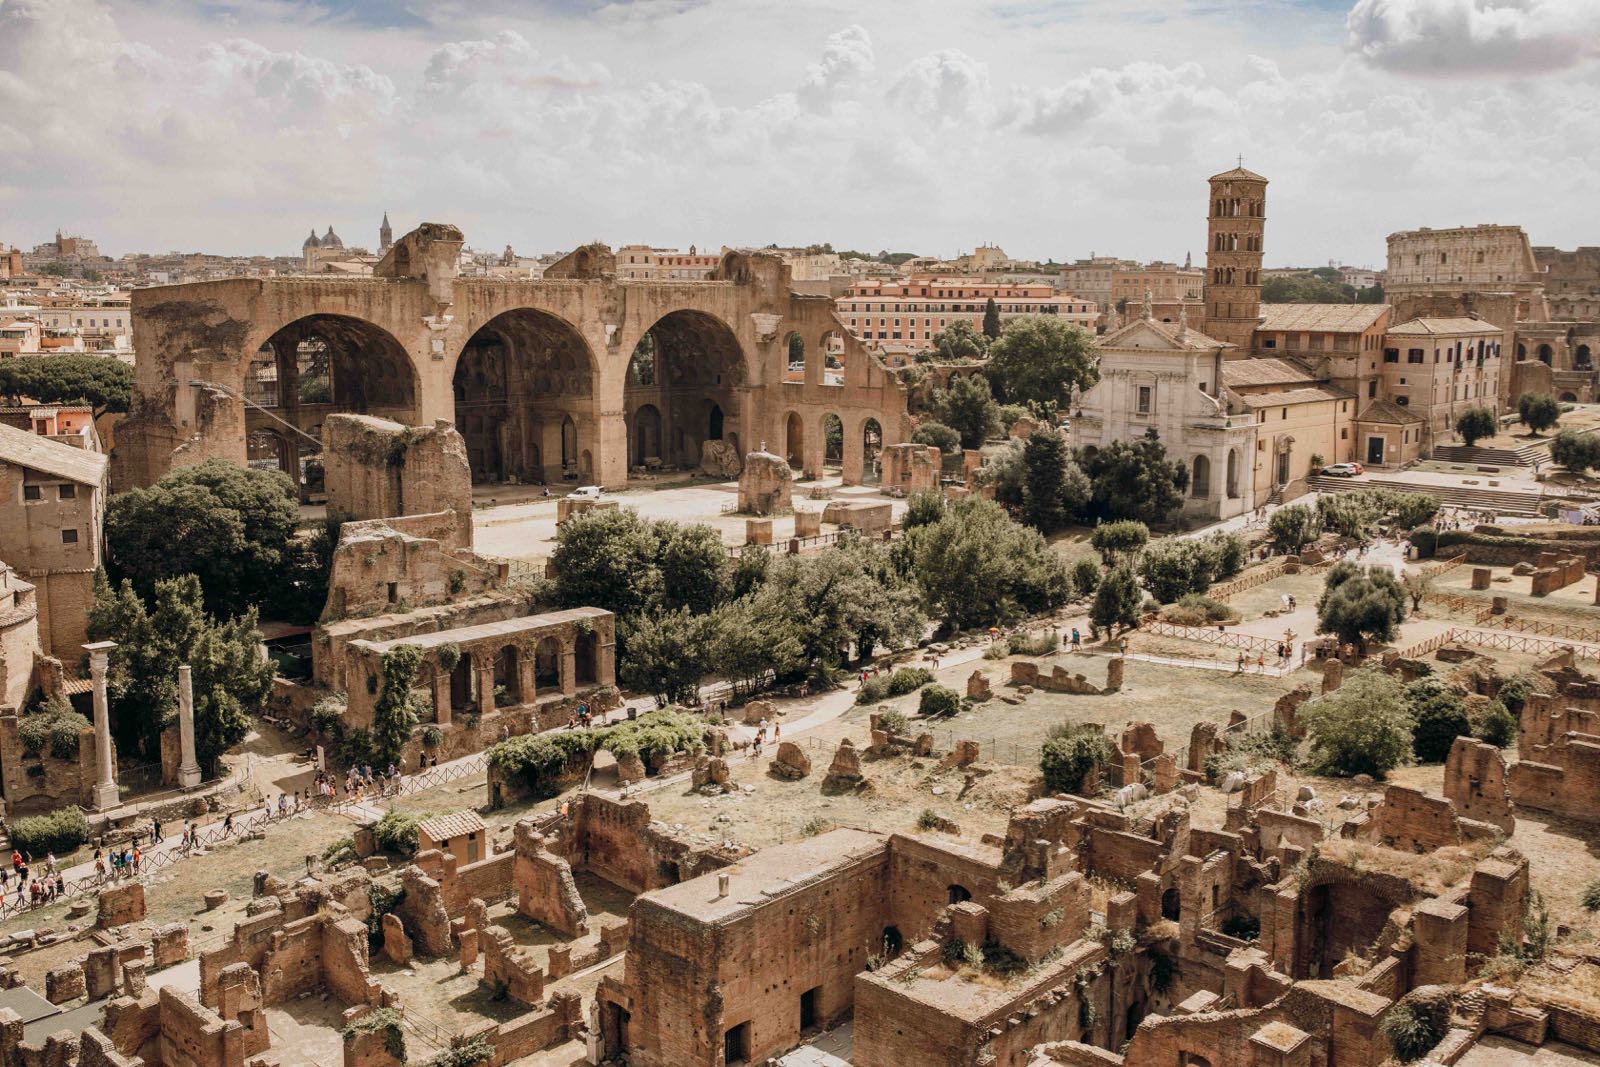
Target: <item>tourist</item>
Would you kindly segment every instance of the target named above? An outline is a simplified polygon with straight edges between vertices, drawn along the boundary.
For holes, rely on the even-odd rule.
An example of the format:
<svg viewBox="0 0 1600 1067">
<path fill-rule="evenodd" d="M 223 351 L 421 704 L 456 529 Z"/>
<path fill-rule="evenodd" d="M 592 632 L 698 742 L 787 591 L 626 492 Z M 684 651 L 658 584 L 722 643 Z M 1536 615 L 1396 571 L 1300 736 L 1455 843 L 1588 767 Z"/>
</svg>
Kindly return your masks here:
<svg viewBox="0 0 1600 1067">
<path fill-rule="evenodd" d="M 45 865 L 46 875 L 54 875 L 56 868 L 56 860 L 52 851 L 47 851 L 47 856 Z"/>
<path fill-rule="evenodd" d="M 1265 665 L 1264 652 L 1258 655 L 1257 666 L 1259 671 L 1264 673 Z"/>
<path fill-rule="evenodd" d="M 62 874 L 58 872 L 55 881 L 55 896 L 60 897 L 65 896 L 66 888 Z"/>
<path fill-rule="evenodd" d="M 161 824 L 159 817 L 153 817 L 151 828 L 151 841 L 154 846 L 162 841 Z"/>
<path fill-rule="evenodd" d="M 132 852 L 132 861 L 133 871 L 137 874 L 140 870 L 142 859 L 142 854 L 136 845 Z"/>
<path fill-rule="evenodd" d="M 1074 651 L 1080 650 L 1081 645 L 1081 635 L 1079 629 L 1074 626 L 1071 631 L 1071 646 Z"/>
</svg>

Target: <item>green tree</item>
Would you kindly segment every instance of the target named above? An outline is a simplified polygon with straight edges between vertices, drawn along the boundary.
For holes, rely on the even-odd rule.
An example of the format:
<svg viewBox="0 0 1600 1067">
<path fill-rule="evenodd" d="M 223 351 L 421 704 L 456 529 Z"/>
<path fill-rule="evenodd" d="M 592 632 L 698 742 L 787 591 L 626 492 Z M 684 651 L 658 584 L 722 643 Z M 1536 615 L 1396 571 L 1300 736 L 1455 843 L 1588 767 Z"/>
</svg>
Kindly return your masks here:
<svg viewBox="0 0 1600 1067">
<path fill-rule="evenodd" d="M 1580 474 L 1600 464 L 1600 438 L 1570 429 L 1562 429 L 1550 444 L 1551 461 L 1574 473 Z"/>
<path fill-rule="evenodd" d="M 1543 431 L 1554 427 L 1559 423 L 1560 409 L 1556 400 L 1548 394 L 1536 394 L 1528 393 L 1521 396 L 1518 402 L 1519 419 L 1536 436 Z"/>
<path fill-rule="evenodd" d="M 991 295 L 986 303 L 982 324 L 982 334 L 992 342 L 1002 336 L 1002 326 L 999 310 L 995 300 Z"/>
<path fill-rule="evenodd" d="M 706 614 L 726 599 L 730 588 L 730 571 L 726 550 L 717 531 L 706 523 L 689 525 L 658 521 L 652 526 L 658 542 L 656 557 L 660 576 L 661 608 L 669 611 L 684 607 L 696 614 Z"/>
<path fill-rule="evenodd" d="M 1092 494 L 1088 507 L 1089 513 L 1105 520 L 1134 519 L 1150 524 L 1165 523 L 1181 508 L 1188 483 L 1188 467 L 1182 462 L 1168 461 L 1165 448 L 1153 427 L 1135 442 L 1115 441 L 1096 451 L 1080 453 L 1078 463 L 1091 480 Z"/>
<path fill-rule="evenodd" d="M 946 513 L 947 501 L 943 494 L 935 490 L 921 490 L 908 497 L 906 511 L 902 519 L 902 528 L 906 531 L 940 521 Z"/>
<path fill-rule="evenodd" d="M 1137 626 L 1140 601 L 1138 584 L 1132 567 L 1126 563 L 1119 563 L 1105 572 L 1091 604 L 1090 620 L 1097 628 L 1112 633 L 1115 627 L 1130 629 Z"/>
<path fill-rule="evenodd" d="M 261 639 L 254 608 L 239 617 L 220 621 L 205 614 L 201 585 L 193 575 L 158 581 L 147 604 L 128 580 L 114 588 L 98 574 L 87 627 L 91 640 L 115 640 L 108 688 L 113 710 L 111 725 L 119 751 L 148 760 L 159 758 L 161 731 L 177 708 L 177 666 L 188 663 L 192 669 L 197 757 L 207 777 L 215 776 L 221 754 L 246 736 L 253 716 L 261 711 L 271 690 L 273 666 L 257 654 Z"/>
<path fill-rule="evenodd" d="M 805 343 L 799 333 L 791 333 L 788 338 L 788 358 L 791 363 L 803 363 L 805 359 Z"/>
<path fill-rule="evenodd" d="M 1406 613 L 1406 594 L 1392 571 L 1383 567 L 1362 568 L 1345 559 L 1334 565 L 1328 574 L 1323 593 L 1318 604 L 1318 632 L 1336 635 L 1341 642 L 1352 643 L 1364 652 L 1369 640 L 1389 641 L 1396 635 Z"/>
<path fill-rule="evenodd" d="M 736 691 L 754 691 L 767 683 L 769 674 L 781 680 L 805 668 L 805 653 L 797 621 L 788 615 L 793 606 L 785 592 L 764 584 L 757 593 L 734 600 L 717 609 L 713 661 L 717 670 L 735 686 Z"/>
<path fill-rule="evenodd" d="M 48 404 L 90 404 L 95 419 L 107 412 L 128 412 L 134 381 L 133 368 L 112 356 L 69 353 L 43 357 L 0 361 L 0 393 L 14 404 L 27 400 Z"/>
<path fill-rule="evenodd" d="M 1074 392 L 1088 389 L 1098 380 L 1097 363 L 1092 344 L 1092 335 L 1082 328 L 1051 315 L 1027 315 L 1013 318 L 1000 338 L 992 343 L 989 350 L 988 375 L 1000 398 L 1009 402 L 1068 405 Z"/>
<path fill-rule="evenodd" d="M 292 572 L 305 548 L 296 538 L 298 510 L 293 484 L 281 473 L 250 470 L 216 458 L 197 465 L 173 470 L 149 488 L 137 488 L 110 498 L 105 517 L 106 565 L 112 581 L 131 580 L 140 596 L 149 599 L 157 582 L 190 573 L 198 577 L 206 602 L 219 612 L 273 604 L 287 591 L 285 577 Z"/>
<path fill-rule="evenodd" d="M 622 682 L 631 689 L 654 694 L 660 704 L 697 702 L 699 685 L 713 670 L 721 617 L 710 614 L 695 614 L 685 607 L 640 618 L 630 623 L 626 644 L 627 653 L 622 662 Z"/>
<path fill-rule="evenodd" d="M 1348 673 L 1339 689 L 1308 703 L 1300 712 L 1310 739 L 1308 762 L 1318 773 L 1342 776 L 1365 774 L 1382 779 L 1392 769 L 1412 760 L 1412 720 L 1406 708 L 1402 688 L 1396 680 L 1379 671 L 1367 669 Z"/>
<path fill-rule="evenodd" d="M 766 545 L 747 545 L 741 551 L 731 575 L 729 597 L 735 599 L 749 595 L 756 591 L 765 583 L 768 569 L 771 561 L 771 555 Z"/>
<path fill-rule="evenodd" d="M 1479 406 L 1467 409 L 1458 417 L 1455 427 L 1457 433 L 1468 447 L 1473 446 L 1478 440 L 1492 437 L 1497 433 L 1498 425 L 1494 412 L 1488 407 Z"/>
<path fill-rule="evenodd" d="M 935 390 L 928 403 L 929 412 L 940 422 L 952 428 L 959 434 L 962 448 L 979 449 L 987 439 L 1001 433 L 1000 405 L 993 397 L 988 379 L 982 374 L 960 375 L 953 379 L 948 390 Z"/>
<path fill-rule="evenodd" d="M 1088 500 L 1090 489 L 1088 479 L 1073 461 L 1064 436 L 1057 430 L 1042 427 L 1035 430 L 1023 446 L 1022 456 L 1025 469 L 1023 513 L 1027 523 L 1045 533 L 1051 533 L 1067 525 Z"/>
<path fill-rule="evenodd" d="M 1439 763 L 1445 761 L 1457 736 L 1473 736 L 1472 723 L 1462 696 L 1436 678 L 1422 678 L 1406 687 L 1405 695 L 1408 711 L 1413 721 L 1412 731 L 1413 749 L 1416 760 L 1422 763 Z"/>
<path fill-rule="evenodd" d="M 933 342 L 939 362 L 964 362 L 982 358 L 987 349 L 988 338 L 973 328 L 970 321 L 964 319 L 955 321 L 934 335 Z"/>
<path fill-rule="evenodd" d="M 801 662 L 808 667 L 839 664 L 851 644 L 858 644 L 864 654 L 875 644 L 897 645 L 919 634 L 924 623 L 915 591 L 890 563 L 887 550 L 879 543 L 857 538 L 842 543 L 839 547 L 810 557 L 784 556 L 773 563 L 756 601 L 759 607 L 791 622 L 801 650 Z"/>
<path fill-rule="evenodd" d="M 1041 749 L 1040 765 L 1046 794 L 1084 794 L 1091 778 L 1116 757 L 1110 740 L 1101 732 L 1065 723 L 1051 729 Z"/>
<path fill-rule="evenodd" d="M 1199 542 L 1191 539 L 1168 538 L 1153 543 L 1143 552 L 1139 562 L 1139 574 L 1148 593 L 1162 603 L 1173 603 L 1186 594 L 1203 592 L 1209 587 L 1216 562 Z"/>
<path fill-rule="evenodd" d="M 1261 301 L 1268 304 L 1293 303 L 1320 303 L 1325 304 L 1352 303 L 1357 301 L 1357 292 L 1353 287 L 1313 276 L 1308 275 L 1268 278 L 1263 282 L 1261 290 Z"/>
<path fill-rule="evenodd" d="M 1060 557 L 1052 551 L 1038 532 L 1013 522 L 999 505 L 976 495 L 947 504 L 938 521 L 911 527 L 893 550 L 898 568 L 916 583 L 929 614 L 943 621 L 947 629 L 958 630 L 995 625 L 1058 607 L 1070 598 L 1073 587 Z"/>
<path fill-rule="evenodd" d="M 1119 559 L 1131 560 L 1141 552 L 1149 541 L 1149 529 L 1144 523 L 1136 520 L 1122 520 L 1104 523 L 1095 527 L 1090 538 L 1091 547 L 1098 551 L 1105 566 L 1110 567 L 1116 564 Z"/>
<path fill-rule="evenodd" d="M 654 560 L 659 541 L 649 523 L 631 509 L 615 508 L 588 511 L 571 517 L 562 525 L 551 560 L 555 576 L 555 599 L 563 607 L 592 606 L 610 610 L 622 618 L 641 615 L 661 597 L 661 577 Z"/>
<path fill-rule="evenodd" d="M 960 453 L 962 446 L 961 438 L 957 431 L 941 422 L 929 420 L 919 423 L 911 438 L 913 443 L 927 445 L 939 449 L 942 455 Z"/>
</svg>

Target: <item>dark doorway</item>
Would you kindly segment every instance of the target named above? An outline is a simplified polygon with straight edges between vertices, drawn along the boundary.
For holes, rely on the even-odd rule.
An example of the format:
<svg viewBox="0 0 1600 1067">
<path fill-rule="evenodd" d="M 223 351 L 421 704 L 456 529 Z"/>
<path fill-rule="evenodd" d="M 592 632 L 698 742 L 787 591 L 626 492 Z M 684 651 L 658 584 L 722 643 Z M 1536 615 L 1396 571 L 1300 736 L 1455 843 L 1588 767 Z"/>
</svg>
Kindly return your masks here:
<svg viewBox="0 0 1600 1067">
<path fill-rule="evenodd" d="M 800 1030 L 804 1032 L 816 1028 L 819 1024 L 819 1007 L 821 987 L 815 987 L 800 994 Z"/>
<path fill-rule="evenodd" d="M 724 416 L 721 407 L 717 405 L 713 405 L 710 412 L 708 423 L 708 440 L 722 440 L 724 433 Z"/>
<path fill-rule="evenodd" d="M 748 1061 L 750 1052 L 750 1022 L 744 1022 L 725 1031 L 724 1044 L 724 1062 L 728 1067 Z"/>
<path fill-rule="evenodd" d="M 1163 894 L 1161 902 L 1161 913 L 1163 919 L 1177 921 L 1180 917 L 1181 911 L 1180 894 L 1176 886 L 1166 890 Z"/>
<path fill-rule="evenodd" d="M 950 884 L 947 889 L 947 902 L 950 904 L 955 904 L 971 900 L 971 893 L 967 888 L 959 884 Z"/>
<path fill-rule="evenodd" d="M 901 952 L 903 945 L 903 938 L 897 927 L 889 926 L 884 929 L 882 939 L 883 956 L 885 960 L 894 958 Z"/>
<path fill-rule="evenodd" d="M 1368 439 L 1366 463 L 1380 466 L 1384 461 L 1384 454 L 1385 438 L 1374 436 Z"/>
<path fill-rule="evenodd" d="M 628 1039 L 628 1026 L 631 1014 L 620 1005 L 615 1003 L 608 1003 L 605 1022 L 602 1027 L 603 1051 L 608 1059 L 617 1057 L 626 1052 L 629 1046 Z"/>
</svg>

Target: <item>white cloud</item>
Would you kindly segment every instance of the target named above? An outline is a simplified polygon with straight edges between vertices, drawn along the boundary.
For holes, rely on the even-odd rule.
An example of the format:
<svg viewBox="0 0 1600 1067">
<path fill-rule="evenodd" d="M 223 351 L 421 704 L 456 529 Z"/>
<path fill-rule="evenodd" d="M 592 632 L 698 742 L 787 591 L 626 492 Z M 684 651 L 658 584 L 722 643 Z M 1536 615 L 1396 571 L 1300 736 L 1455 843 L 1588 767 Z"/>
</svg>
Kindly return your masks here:
<svg viewBox="0 0 1600 1067">
<path fill-rule="evenodd" d="M 1537 78 L 1407 79 L 1425 67 L 1410 37 L 1430 27 L 1424 2 L 1360 0 L 1349 17 L 1382 46 L 1350 55 L 1335 19 L 1314 39 L 1279 43 L 1228 19 L 1182 20 L 1153 35 L 1146 11 L 1131 23 L 1078 16 L 1026 26 L 976 5 L 713 0 L 521 20 L 479 6 L 472 28 L 452 35 L 347 25 L 293 33 L 293 3 L 245 9 L 230 27 L 166 5 L 156 24 L 90 0 L 0 0 L 0 135 L 13 150 L 0 174 L 0 240 L 27 246 L 64 225 L 119 250 L 293 251 L 312 223 L 364 241 L 384 208 L 399 229 L 424 218 L 461 224 L 473 245 L 555 251 L 588 239 L 715 245 L 796 241 L 950 253 L 990 239 L 1019 255 L 1069 257 L 1094 251 L 1172 259 L 1202 247 L 1205 179 L 1240 154 L 1272 180 L 1268 262 L 1382 261 L 1384 233 L 1406 226 L 1518 220 L 1543 243 L 1596 243 L 1580 198 L 1600 170 L 1599 64 L 1578 63 Z M 1520 40 L 1538 40 L 1552 1 L 1526 0 Z M 1495 53 L 1504 38 L 1470 26 L 1454 39 Z"/>
<path fill-rule="evenodd" d="M 1600 4 L 1593 0 L 1359 0 L 1348 15 L 1349 47 L 1375 66 L 1409 75 L 1476 75 L 1486 73 L 1541 73 L 1563 69 L 1600 56 Z"/>
</svg>

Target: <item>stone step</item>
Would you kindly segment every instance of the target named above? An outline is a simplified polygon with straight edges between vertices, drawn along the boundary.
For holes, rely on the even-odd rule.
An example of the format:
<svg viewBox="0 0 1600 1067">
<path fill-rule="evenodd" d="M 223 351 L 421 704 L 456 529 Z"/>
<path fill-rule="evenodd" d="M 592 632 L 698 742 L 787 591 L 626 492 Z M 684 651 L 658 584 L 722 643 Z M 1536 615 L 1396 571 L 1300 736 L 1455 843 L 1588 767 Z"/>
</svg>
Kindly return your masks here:
<svg viewBox="0 0 1600 1067">
<path fill-rule="evenodd" d="M 1490 510 L 1502 515 L 1524 517 L 1538 517 L 1541 495 L 1533 492 L 1460 486 L 1441 487 L 1416 485 L 1397 480 L 1377 477 L 1360 480 L 1339 478 L 1317 475 L 1310 479 L 1310 487 L 1317 492 L 1338 492 L 1353 491 L 1366 487 L 1377 487 L 1409 492 L 1425 492 L 1438 498 L 1443 506 Z"/>
</svg>

